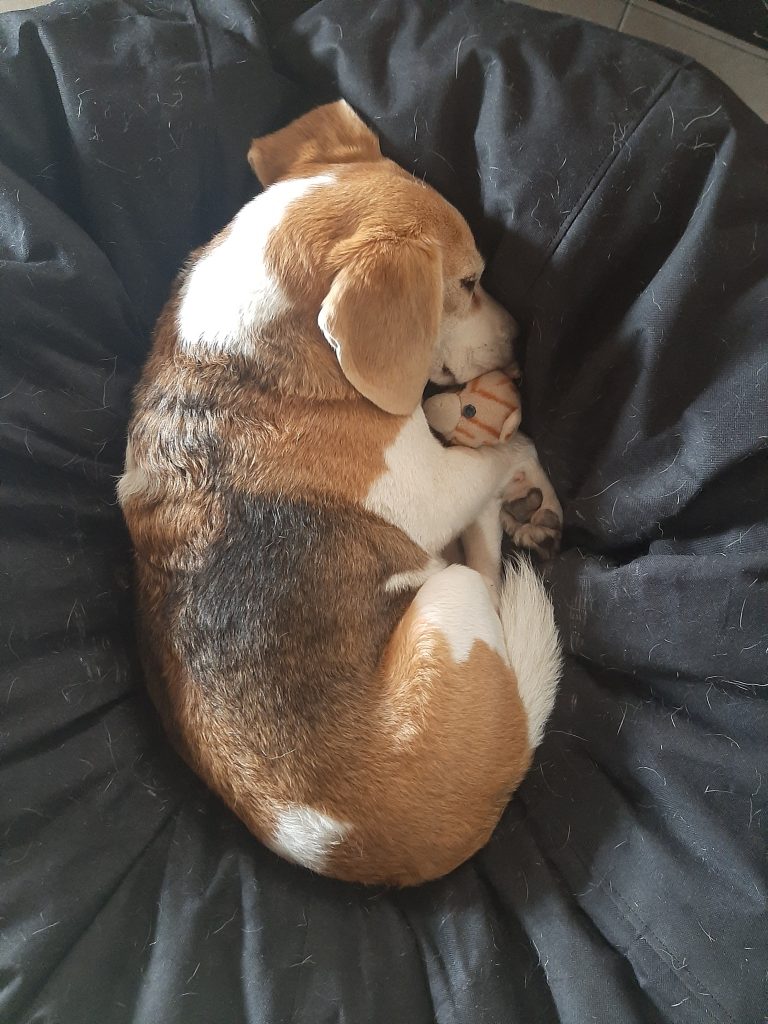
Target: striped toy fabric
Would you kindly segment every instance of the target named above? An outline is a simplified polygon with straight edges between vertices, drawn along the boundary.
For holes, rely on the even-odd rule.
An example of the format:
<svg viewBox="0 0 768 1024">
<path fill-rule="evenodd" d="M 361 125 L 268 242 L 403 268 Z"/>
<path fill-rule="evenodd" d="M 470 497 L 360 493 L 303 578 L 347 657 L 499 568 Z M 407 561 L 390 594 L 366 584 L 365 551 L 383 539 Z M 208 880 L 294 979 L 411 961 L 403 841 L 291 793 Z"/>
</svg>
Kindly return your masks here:
<svg viewBox="0 0 768 1024">
<path fill-rule="evenodd" d="M 521 418 L 521 405 L 519 392 L 515 381 L 508 371 L 493 370 L 471 380 L 460 388 L 455 387 L 427 399 L 423 406 L 426 418 L 431 428 L 450 444 L 476 448 L 506 440 L 518 429 Z"/>
</svg>

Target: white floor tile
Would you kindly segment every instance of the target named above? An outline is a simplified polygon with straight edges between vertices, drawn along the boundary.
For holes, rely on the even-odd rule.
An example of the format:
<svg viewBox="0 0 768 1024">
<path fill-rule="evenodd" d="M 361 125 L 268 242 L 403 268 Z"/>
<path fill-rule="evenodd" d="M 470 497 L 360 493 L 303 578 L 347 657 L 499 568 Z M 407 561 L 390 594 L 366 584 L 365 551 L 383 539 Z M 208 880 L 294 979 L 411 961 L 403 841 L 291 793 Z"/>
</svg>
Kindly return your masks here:
<svg viewBox="0 0 768 1024">
<path fill-rule="evenodd" d="M 0 14 L 11 12 L 31 9 L 35 7 L 43 6 L 51 1 L 49 0 L 0 0 Z"/>
<path fill-rule="evenodd" d="M 569 15 L 611 28 L 618 28 L 626 6 L 625 0 L 521 0 L 527 5 L 541 10 Z"/>
<path fill-rule="evenodd" d="M 679 14 L 644 0 L 632 0 L 621 23 L 622 32 L 661 44 L 691 56 L 715 73 L 764 119 L 768 120 L 768 53 Z"/>
</svg>

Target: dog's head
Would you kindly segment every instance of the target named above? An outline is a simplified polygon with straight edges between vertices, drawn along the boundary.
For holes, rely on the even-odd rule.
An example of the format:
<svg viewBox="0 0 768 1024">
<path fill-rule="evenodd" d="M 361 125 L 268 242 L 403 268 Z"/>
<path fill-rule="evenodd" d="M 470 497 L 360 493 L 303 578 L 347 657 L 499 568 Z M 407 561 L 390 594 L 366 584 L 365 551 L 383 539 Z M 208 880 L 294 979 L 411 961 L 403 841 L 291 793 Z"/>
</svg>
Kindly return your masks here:
<svg viewBox="0 0 768 1024">
<path fill-rule="evenodd" d="M 416 408 L 428 379 L 439 384 L 460 383 L 511 362 L 516 323 L 479 285 L 484 264 L 467 223 L 455 208 L 430 188 L 382 156 L 377 138 L 343 100 L 314 110 L 275 133 L 252 141 L 248 162 L 266 190 L 257 202 L 268 203 L 272 186 L 294 185 L 291 199 L 272 228 L 268 244 L 270 261 L 291 304 L 314 316 L 348 381 L 362 394 L 386 412 L 405 416 Z"/>
</svg>

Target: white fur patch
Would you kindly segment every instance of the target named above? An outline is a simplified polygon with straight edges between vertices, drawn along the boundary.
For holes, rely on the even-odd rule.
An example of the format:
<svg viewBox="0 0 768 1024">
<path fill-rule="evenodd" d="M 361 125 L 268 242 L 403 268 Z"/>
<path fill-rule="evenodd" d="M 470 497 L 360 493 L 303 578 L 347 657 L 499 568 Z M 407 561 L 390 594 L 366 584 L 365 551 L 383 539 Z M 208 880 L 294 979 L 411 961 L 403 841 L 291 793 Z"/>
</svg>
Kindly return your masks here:
<svg viewBox="0 0 768 1024">
<path fill-rule="evenodd" d="M 144 469 L 136 466 L 131 442 L 129 438 L 126 449 L 124 474 L 119 478 L 116 489 L 118 500 L 121 507 L 131 498 L 149 495 L 152 489 L 149 479 Z"/>
<path fill-rule="evenodd" d="M 488 501 L 500 493 L 504 480 L 506 456 L 489 446 L 478 449 L 460 447 L 444 448 L 431 433 L 422 409 L 418 407 L 404 423 L 397 436 L 383 454 L 387 469 L 371 486 L 363 502 L 365 508 L 403 531 L 417 544 L 433 556 L 437 556 L 477 517 Z"/>
<path fill-rule="evenodd" d="M 178 317 L 179 340 L 182 347 L 191 353 L 200 348 L 216 352 L 241 349 L 248 342 L 251 331 L 268 323 L 287 308 L 287 299 L 278 281 L 270 274 L 263 257 L 271 233 L 279 226 L 288 208 L 311 190 L 334 182 L 332 174 L 277 182 L 248 203 L 234 218 L 227 236 L 212 248 L 191 270 L 182 288 Z"/>
<path fill-rule="evenodd" d="M 352 826 L 305 805 L 294 804 L 287 807 L 278 816 L 278 824 L 269 844 L 273 851 L 290 861 L 319 872 L 325 867 L 329 855 L 333 848 L 341 843 L 351 830 Z"/>
<path fill-rule="evenodd" d="M 427 565 L 422 569 L 403 572 L 394 574 L 387 579 L 384 588 L 387 593 L 397 593 L 410 589 L 419 588 L 433 575 L 445 567 L 445 563 L 442 559 L 430 558 Z"/>
<path fill-rule="evenodd" d="M 552 605 L 541 580 L 527 561 L 521 559 L 517 566 L 510 566 L 502 590 L 500 606 L 500 614 L 509 661 L 517 677 L 518 691 L 527 713 L 529 741 L 533 749 L 542 741 L 545 725 L 554 705 L 558 683 L 562 670 L 562 655 Z"/>
<path fill-rule="evenodd" d="M 448 383 L 441 371 L 442 366 L 446 366 L 457 382 L 465 382 L 487 371 L 507 365 L 513 357 L 512 342 L 519 332 L 518 326 L 509 313 L 478 284 L 475 291 L 477 300 L 463 316 L 454 314 L 445 317 L 441 324 L 435 362 L 430 377 L 435 383 Z"/>
<path fill-rule="evenodd" d="M 508 664 L 508 659 L 500 621 L 493 608 L 483 576 L 462 565 L 452 565 L 430 578 L 422 587 L 414 600 L 414 605 L 419 621 L 435 627 L 447 641 L 454 661 L 460 664 L 467 660 L 476 642 L 483 641 Z"/>
<path fill-rule="evenodd" d="M 364 502 L 366 509 L 401 529 L 416 543 L 431 553 L 438 553 L 452 537 L 443 535 L 441 523 L 445 518 L 445 509 L 440 506 L 436 476 L 444 462 L 442 445 L 431 435 L 422 410 L 418 408 L 408 420 L 385 453 L 385 460 L 388 470 L 373 483 Z"/>
</svg>

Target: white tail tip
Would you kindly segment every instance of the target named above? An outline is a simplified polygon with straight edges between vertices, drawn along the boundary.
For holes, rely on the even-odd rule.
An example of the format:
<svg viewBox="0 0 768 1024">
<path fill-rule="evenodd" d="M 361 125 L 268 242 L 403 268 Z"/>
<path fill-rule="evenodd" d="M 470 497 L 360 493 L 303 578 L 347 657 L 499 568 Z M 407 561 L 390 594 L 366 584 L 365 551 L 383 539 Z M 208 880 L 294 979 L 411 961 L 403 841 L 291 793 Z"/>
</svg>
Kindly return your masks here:
<svg viewBox="0 0 768 1024">
<path fill-rule="evenodd" d="M 543 738 L 545 726 L 554 705 L 557 687 L 562 671 L 562 655 L 552 604 L 541 580 L 527 559 L 522 558 L 509 565 L 503 587 L 499 611 L 509 660 L 517 676 L 519 693 L 527 712 L 529 740 L 532 748 L 537 747 Z"/>
</svg>

